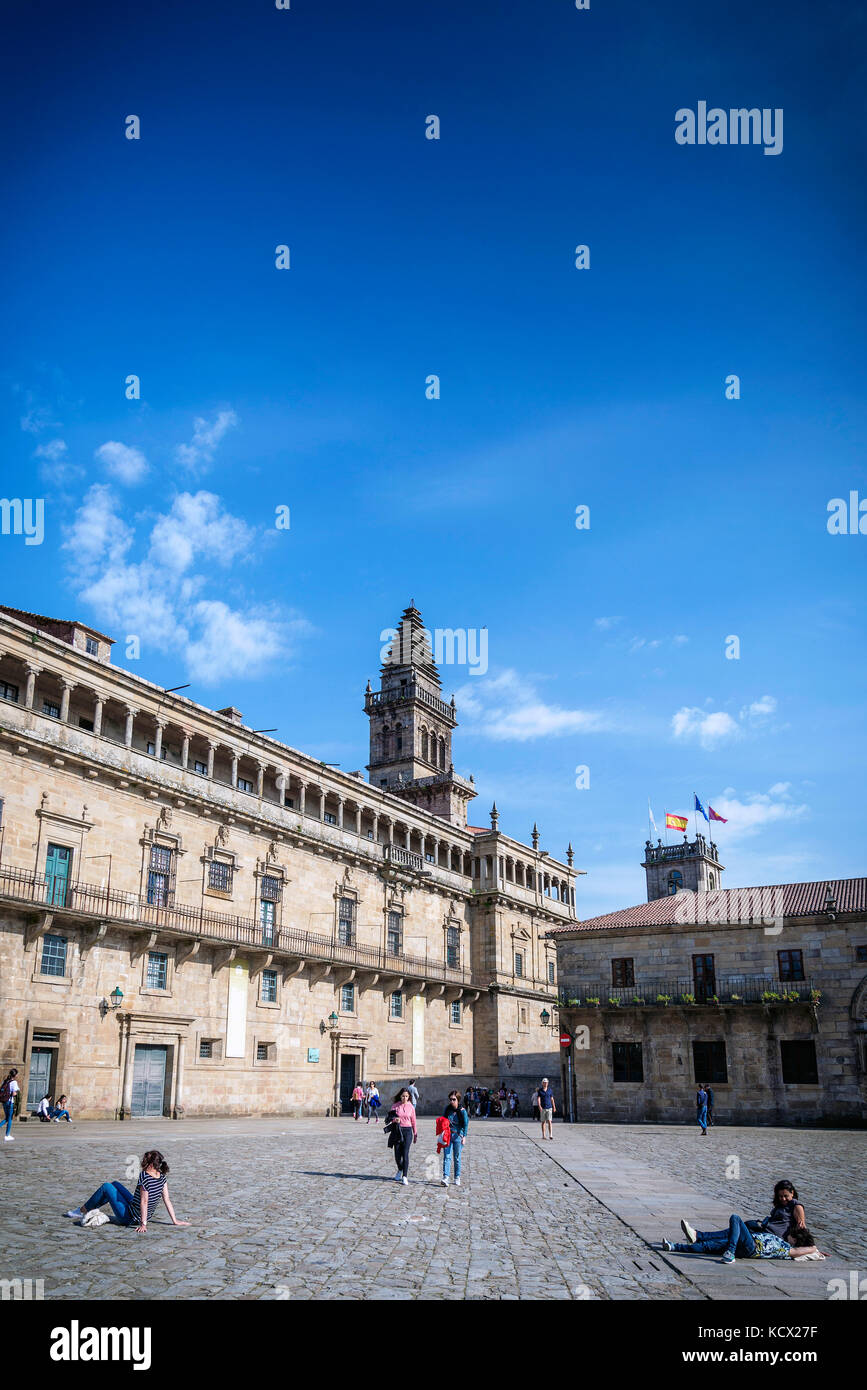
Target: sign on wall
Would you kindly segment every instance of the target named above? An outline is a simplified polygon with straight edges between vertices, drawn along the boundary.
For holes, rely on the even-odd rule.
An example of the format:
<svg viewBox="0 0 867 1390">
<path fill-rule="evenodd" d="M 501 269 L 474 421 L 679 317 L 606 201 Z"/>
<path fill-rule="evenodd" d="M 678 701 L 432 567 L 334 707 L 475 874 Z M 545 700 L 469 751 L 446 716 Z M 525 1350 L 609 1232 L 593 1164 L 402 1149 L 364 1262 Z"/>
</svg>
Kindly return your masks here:
<svg viewBox="0 0 867 1390">
<path fill-rule="evenodd" d="M 318 1048 L 308 1048 L 307 1053 L 307 1059 L 308 1063 L 318 1063 L 320 1058 L 320 1053 Z"/>
<path fill-rule="evenodd" d="M 247 962 L 235 960 L 229 968 L 226 1046 L 226 1056 L 243 1058 L 246 1054 L 247 1009 L 249 970 Z"/>
</svg>

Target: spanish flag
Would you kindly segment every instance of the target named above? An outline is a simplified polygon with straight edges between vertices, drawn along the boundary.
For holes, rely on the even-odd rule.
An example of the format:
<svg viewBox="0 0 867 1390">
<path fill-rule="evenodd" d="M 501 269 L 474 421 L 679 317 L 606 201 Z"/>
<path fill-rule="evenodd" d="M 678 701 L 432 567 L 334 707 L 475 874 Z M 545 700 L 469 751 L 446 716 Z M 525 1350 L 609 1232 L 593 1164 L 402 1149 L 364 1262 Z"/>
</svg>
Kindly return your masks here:
<svg viewBox="0 0 867 1390">
<path fill-rule="evenodd" d="M 680 816 L 666 812 L 665 815 L 665 827 L 683 832 L 686 832 L 688 824 L 688 817 Z"/>
</svg>

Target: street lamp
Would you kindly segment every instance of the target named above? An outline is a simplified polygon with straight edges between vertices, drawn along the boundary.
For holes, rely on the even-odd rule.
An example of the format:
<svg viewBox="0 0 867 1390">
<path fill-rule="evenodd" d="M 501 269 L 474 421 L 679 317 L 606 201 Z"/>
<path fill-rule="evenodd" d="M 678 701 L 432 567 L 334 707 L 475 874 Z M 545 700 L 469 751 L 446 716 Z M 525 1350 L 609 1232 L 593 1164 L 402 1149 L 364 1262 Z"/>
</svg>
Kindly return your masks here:
<svg viewBox="0 0 867 1390">
<path fill-rule="evenodd" d="M 543 1026 L 547 1027 L 550 1021 L 551 1016 L 547 1009 L 543 1008 L 541 1012 L 540 1017 Z"/>
<path fill-rule="evenodd" d="M 332 1030 L 336 1030 L 339 1023 L 339 1015 L 333 1010 L 328 1019 L 328 1022 Z"/>
<path fill-rule="evenodd" d="M 115 987 L 110 996 L 111 1005 L 114 1010 L 118 1010 L 121 1006 L 124 996 L 122 991 L 119 987 Z"/>
</svg>

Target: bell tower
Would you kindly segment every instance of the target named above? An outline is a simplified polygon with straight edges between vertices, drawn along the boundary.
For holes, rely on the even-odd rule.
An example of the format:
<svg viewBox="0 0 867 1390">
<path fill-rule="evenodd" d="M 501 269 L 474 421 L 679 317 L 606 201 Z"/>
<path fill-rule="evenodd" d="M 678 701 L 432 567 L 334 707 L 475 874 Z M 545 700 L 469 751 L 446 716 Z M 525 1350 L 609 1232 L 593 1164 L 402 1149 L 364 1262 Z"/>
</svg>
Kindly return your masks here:
<svg viewBox="0 0 867 1390">
<path fill-rule="evenodd" d="M 697 833 L 693 843 L 685 836 L 681 845 L 666 846 L 659 840 L 656 848 L 647 839 L 643 864 L 646 876 L 648 902 L 684 891 L 709 892 L 719 889 L 724 868 L 719 860 L 717 844 Z"/>
<path fill-rule="evenodd" d="M 443 700 L 440 677 L 434 658 L 430 633 L 424 626 L 421 614 L 412 602 L 401 615 L 399 626 L 380 667 L 381 689 L 373 692 L 369 681 L 365 694 L 365 709 L 370 721 L 370 760 L 367 766 L 370 783 L 406 798 L 453 823 L 466 825 L 466 803 L 477 794 L 473 785 L 455 774 L 452 759 L 452 733 L 457 724 L 454 696 L 448 703 Z"/>
</svg>

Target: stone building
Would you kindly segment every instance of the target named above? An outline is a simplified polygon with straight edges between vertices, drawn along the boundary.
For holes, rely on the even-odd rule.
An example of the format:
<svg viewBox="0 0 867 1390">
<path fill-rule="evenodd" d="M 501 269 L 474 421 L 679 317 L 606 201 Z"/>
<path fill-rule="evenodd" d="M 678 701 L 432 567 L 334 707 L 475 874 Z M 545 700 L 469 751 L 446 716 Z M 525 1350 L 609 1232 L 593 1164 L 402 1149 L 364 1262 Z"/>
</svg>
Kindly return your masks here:
<svg viewBox="0 0 867 1390">
<path fill-rule="evenodd" d="M 714 1092 L 717 1118 L 725 1123 L 822 1124 L 862 1125 L 867 1117 L 867 878 L 722 890 L 717 847 L 700 836 L 676 846 L 646 845 L 647 903 L 578 923 L 561 924 L 549 933 L 557 945 L 562 1030 L 574 1039 L 561 1055 L 563 1092 L 576 1120 L 690 1122 L 694 1117 L 697 1082 L 709 1082 Z"/>
<path fill-rule="evenodd" d="M 442 699 L 438 672 L 423 645 L 383 663 L 382 689 L 365 694 L 370 726 L 370 779 L 338 770 L 245 726 L 236 707 L 212 710 L 111 663 L 112 639 L 86 625 L 0 608 L 0 1065 L 19 1067 L 26 1104 L 33 1109 L 44 1091 L 66 1092 L 77 1117 L 341 1112 L 356 1080 L 375 1079 L 386 1097 L 399 1082 L 418 1076 L 423 1111 L 439 1105 L 452 1085 L 493 1085 L 506 1077 L 525 1098 L 555 1054 L 556 951 L 548 929 L 576 918 L 571 846 L 565 864 L 500 832 L 495 806 L 489 828 L 467 825 L 466 808 L 476 786 L 455 774 L 450 753 L 456 708 Z M 417 635 L 424 632 L 420 613 L 411 605 L 401 619 Z"/>
</svg>

